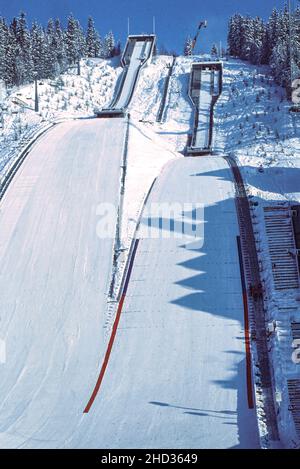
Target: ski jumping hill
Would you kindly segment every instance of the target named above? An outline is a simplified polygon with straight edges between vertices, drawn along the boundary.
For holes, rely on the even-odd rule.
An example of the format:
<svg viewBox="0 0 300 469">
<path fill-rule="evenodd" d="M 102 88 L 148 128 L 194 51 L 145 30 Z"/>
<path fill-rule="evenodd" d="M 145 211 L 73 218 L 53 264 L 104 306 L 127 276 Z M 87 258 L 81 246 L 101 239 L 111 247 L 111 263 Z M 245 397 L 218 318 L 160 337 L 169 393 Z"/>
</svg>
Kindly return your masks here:
<svg viewBox="0 0 300 469">
<path fill-rule="evenodd" d="M 286 119 L 277 132 L 284 133 L 289 154 L 278 169 L 271 168 L 277 153 L 278 135 L 268 133 L 270 114 L 276 112 L 279 91 L 264 78 L 265 74 L 238 61 L 224 62 L 223 91 L 214 110 L 214 128 L 208 145 L 206 128 L 211 122 L 210 98 L 216 89 L 210 72 L 204 70 L 199 110 L 204 113 L 195 129 L 195 112 L 188 94 L 192 59 L 179 57 L 152 57 L 153 41 L 134 41 L 123 74 L 111 64 L 93 63 L 93 94 L 103 81 L 104 93 L 96 109 L 122 110 L 122 115 L 96 119 L 89 104 L 83 113 L 52 110 L 51 125 L 27 150 L 9 145 L 10 153 L 1 144 L 2 166 L 1 188 L 7 180 L 0 204 L 0 338 L 5 342 L 6 360 L 0 367 L 0 447 L 7 448 L 250 448 L 297 445 L 293 417 L 282 410 L 288 401 L 285 370 L 281 369 L 272 375 L 271 389 L 275 396 L 276 423 L 272 429 L 257 390 L 263 389 L 256 366 L 255 343 L 246 299 L 255 307 L 246 285 L 239 242 L 240 230 L 236 201 L 238 188 L 227 155 L 239 164 L 245 181 L 245 190 L 258 204 L 255 233 L 265 250 L 264 226 L 258 208 L 284 197 L 299 203 L 299 188 L 292 182 L 277 182 L 276 172 L 299 171 L 296 142 L 299 125 L 285 110 Z M 172 219 L 166 219 L 170 236 L 147 237 L 135 230 L 153 204 L 190 204 L 183 210 L 183 219 L 189 226 L 194 224 L 194 205 L 200 206 L 202 230 L 197 239 L 186 238 Z M 97 230 L 104 203 L 118 208 L 112 236 L 102 239 Z M 193 131 L 200 148 L 209 149 L 208 154 L 200 157 L 186 156 Z M 44 129 L 42 120 L 35 116 L 32 128 Z M 297 305 L 296 295 L 277 299 Z M 84 88 L 79 79 L 73 79 L 79 96 Z M 22 110 L 24 119 L 33 119 L 31 110 Z M 266 179 L 258 170 L 267 160 Z M 208 57 L 195 57 L 195 63 L 207 63 Z M 248 142 L 244 145 L 241 133 L 247 129 Z M 242 94 L 245 80 L 254 84 Z M 7 126 L 6 144 L 13 139 Z M 278 401 L 279 382 L 282 405 Z M 22 165 L 13 166 L 22 157 Z M 46 98 L 41 107 L 50 105 Z M 292 373 L 297 378 L 297 366 Z"/>
</svg>

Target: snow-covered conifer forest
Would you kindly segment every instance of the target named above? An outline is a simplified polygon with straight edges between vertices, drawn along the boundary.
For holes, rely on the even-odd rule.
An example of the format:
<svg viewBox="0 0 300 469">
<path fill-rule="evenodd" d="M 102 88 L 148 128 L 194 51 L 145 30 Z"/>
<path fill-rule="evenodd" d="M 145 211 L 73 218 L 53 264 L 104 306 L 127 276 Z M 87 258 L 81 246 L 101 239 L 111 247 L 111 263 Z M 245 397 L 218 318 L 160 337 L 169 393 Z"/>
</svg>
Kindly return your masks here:
<svg viewBox="0 0 300 469">
<path fill-rule="evenodd" d="M 36 77 L 40 79 L 56 78 L 60 73 L 65 72 L 70 65 L 77 64 L 82 57 L 99 58 L 109 58 L 120 54 L 120 43 L 116 43 L 111 30 L 102 38 L 96 29 L 93 18 L 89 17 L 85 29 L 71 13 L 68 17 L 66 27 L 62 26 L 60 19 L 49 19 L 47 26 L 43 27 L 35 21 L 29 28 L 25 13 L 21 12 L 19 16 L 14 18 L 9 22 L 4 18 L 0 16 L 0 77 L 8 86 L 25 84 L 30 82 Z"/>
<path fill-rule="evenodd" d="M 270 65 L 274 77 L 277 83 L 289 89 L 292 77 L 298 78 L 300 67 L 300 7 L 291 13 L 287 7 L 280 11 L 274 8 L 267 22 L 258 17 L 243 16 L 239 14 L 236 14 L 230 18 L 228 37 L 228 54 L 250 62 L 257 65 L 263 64 Z"/>
</svg>

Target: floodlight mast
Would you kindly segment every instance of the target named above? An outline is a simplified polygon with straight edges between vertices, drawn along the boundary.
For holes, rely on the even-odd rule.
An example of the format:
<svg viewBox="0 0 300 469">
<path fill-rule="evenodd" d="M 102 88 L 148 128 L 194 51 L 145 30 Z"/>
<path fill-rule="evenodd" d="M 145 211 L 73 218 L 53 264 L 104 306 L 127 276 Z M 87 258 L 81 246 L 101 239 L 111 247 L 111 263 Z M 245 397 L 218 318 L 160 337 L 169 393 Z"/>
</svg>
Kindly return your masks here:
<svg viewBox="0 0 300 469">
<path fill-rule="evenodd" d="M 192 50 L 192 53 L 195 48 L 200 32 L 202 28 L 207 28 L 207 20 L 204 20 L 199 23 L 197 31 L 192 43 L 192 45 L 191 52 Z"/>
</svg>

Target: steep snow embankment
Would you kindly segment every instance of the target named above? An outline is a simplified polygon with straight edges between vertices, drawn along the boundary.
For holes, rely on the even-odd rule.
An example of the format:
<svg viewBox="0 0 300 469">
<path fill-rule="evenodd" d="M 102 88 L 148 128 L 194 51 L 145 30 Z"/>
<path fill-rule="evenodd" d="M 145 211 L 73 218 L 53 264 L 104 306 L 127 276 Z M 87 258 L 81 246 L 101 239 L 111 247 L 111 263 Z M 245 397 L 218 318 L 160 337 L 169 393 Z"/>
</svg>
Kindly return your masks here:
<svg viewBox="0 0 300 469">
<path fill-rule="evenodd" d="M 183 57 L 177 57 L 169 85 L 162 123 L 157 123 L 156 120 L 159 108 L 163 95 L 168 70 L 167 66 L 171 64 L 173 59 L 172 56 L 159 56 L 154 59 L 154 63 L 143 69 L 140 78 L 130 109 L 131 114 L 134 119 L 143 121 L 149 126 L 151 125 L 153 129 L 168 145 L 171 150 L 182 152 L 186 146 L 188 134 L 191 128 L 192 122 L 192 107 L 188 95 L 189 75 L 193 58 Z"/>
<path fill-rule="evenodd" d="M 287 168 L 300 168 L 300 120 L 298 115 L 288 112 L 291 105 L 286 99 L 285 92 L 282 88 L 275 85 L 268 68 L 251 66 L 239 60 L 231 60 L 224 63 L 224 73 L 223 92 L 215 108 L 215 148 L 219 151 L 233 154 L 240 164 L 252 195 L 260 196 L 264 199 L 271 200 L 283 197 L 288 200 L 299 199 L 299 190 L 289 190 L 294 188 L 292 171 L 287 178 L 285 172 Z M 257 169 L 261 166 L 268 168 L 277 168 L 271 171 L 267 171 L 261 179 L 261 184 L 257 184 Z M 269 183 L 272 179 L 272 187 Z"/>
<path fill-rule="evenodd" d="M 288 248 L 289 237 L 286 232 L 289 205 L 300 203 L 300 116 L 289 112 L 291 104 L 286 100 L 285 91 L 274 84 L 268 68 L 251 66 L 238 60 L 230 60 L 224 63 L 224 80 L 223 93 L 215 109 L 215 147 L 219 152 L 230 153 L 240 165 L 251 201 L 256 240 L 261 266 L 261 275 L 264 285 L 266 310 L 266 322 L 270 324 L 269 351 L 273 361 L 274 383 L 279 427 L 284 445 L 288 447 L 296 447 L 300 445 L 300 441 L 295 432 L 288 394 L 287 379 L 300 379 L 300 366 L 292 362 L 292 343 L 291 322 L 300 322 L 300 295 L 299 288 L 288 287 L 280 289 L 276 286 L 282 261 L 274 262 L 274 257 L 278 256 L 278 250 Z M 287 266 L 290 261 L 286 258 L 281 278 L 287 277 Z M 278 239 L 282 239 L 275 251 L 272 243 L 276 243 Z M 270 211 L 270 207 L 276 207 L 275 212 Z M 275 230 L 272 235 L 272 222 Z"/>
<path fill-rule="evenodd" d="M 152 63 L 143 68 L 141 71 L 139 79 L 130 107 L 130 112 L 132 117 L 137 120 L 141 120 L 151 122 L 155 122 L 164 88 L 165 81 L 168 71 L 167 67 L 171 60 L 171 58 L 167 56 L 158 56 L 153 58 Z"/>
</svg>

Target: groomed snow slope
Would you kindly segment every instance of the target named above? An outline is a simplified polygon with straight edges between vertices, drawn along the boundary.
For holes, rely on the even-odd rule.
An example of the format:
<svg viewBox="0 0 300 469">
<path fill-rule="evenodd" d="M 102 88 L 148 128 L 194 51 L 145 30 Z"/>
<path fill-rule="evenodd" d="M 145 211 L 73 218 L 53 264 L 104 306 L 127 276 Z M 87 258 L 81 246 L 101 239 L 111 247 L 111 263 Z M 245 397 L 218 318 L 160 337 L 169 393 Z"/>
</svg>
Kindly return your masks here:
<svg viewBox="0 0 300 469">
<path fill-rule="evenodd" d="M 111 273 L 113 240 L 102 240 L 97 237 L 96 228 L 99 217 L 96 212 L 98 204 L 102 202 L 118 203 L 119 184 L 125 124 L 122 119 L 73 121 L 59 125 L 37 143 L 14 178 L 0 205 L 0 292 L 0 338 L 6 340 L 7 360 L 1 367 L 0 394 L 0 447 L 60 447 L 81 420 L 83 408 L 96 378 L 99 363 L 105 350 L 104 327 L 106 319 L 107 295 Z"/>
<path fill-rule="evenodd" d="M 155 185 L 148 203 L 157 202 L 196 202 L 204 204 L 205 240 L 203 248 L 194 250 L 182 239 L 141 239 L 139 245 L 113 351 L 102 386 L 91 410 L 84 418 L 83 427 L 67 443 L 67 447 L 120 448 L 258 448 L 258 437 L 255 410 L 249 410 L 247 401 L 242 294 L 236 238 L 238 231 L 231 172 L 222 158 L 207 157 L 199 159 L 181 159 L 168 164 Z"/>
<path fill-rule="evenodd" d="M 39 80 L 38 84 L 39 104 L 39 113 L 34 113 L 34 84 L 26 85 L 19 88 L 13 88 L 3 102 L 3 123 L 0 115 L 0 176 L 12 159 L 23 148 L 22 139 L 29 137 L 40 128 L 57 119 L 67 119 L 73 117 L 82 117 L 93 116 L 95 107 L 100 108 L 108 105 L 112 98 L 115 87 L 122 68 L 117 66 L 119 59 L 115 58 L 110 60 L 98 59 L 82 59 L 81 64 L 81 75 L 78 77 L 76 68 L 71 69 L 55 80 Z"/>
<path fill-rule="evenodd" d="M 82 413 L 95 383 L 105 350 L 104 332 L 107 288 L 110 276 L 112 241 L 100 241 L 96 236 L 96 205 L 103 201 L 117 202 L 123 121 L 90 120 L 61 124 L 38 143 L 21 168 L 2 201 L 1 210 L 1 273 L 1 336 L 7 340 L 7 360 L 1 379 L 0 446 L 30 448 L 88 447 L 98 448 L 151 447 L 203 448 L 258 447 L 255 411 L 247 408 L 242 295 L 236 241 L 238 230 L 230 171 L 222 158 L 183 159 L 169 163 L 154 188 L 150 202 L 200 202 L 205 204 L 205 242 L 202 250 L 186 249 L 184 240 L 141 239 L 115 344 L 102 387 L 89 414 Z"/>
</svg>

